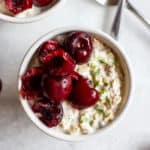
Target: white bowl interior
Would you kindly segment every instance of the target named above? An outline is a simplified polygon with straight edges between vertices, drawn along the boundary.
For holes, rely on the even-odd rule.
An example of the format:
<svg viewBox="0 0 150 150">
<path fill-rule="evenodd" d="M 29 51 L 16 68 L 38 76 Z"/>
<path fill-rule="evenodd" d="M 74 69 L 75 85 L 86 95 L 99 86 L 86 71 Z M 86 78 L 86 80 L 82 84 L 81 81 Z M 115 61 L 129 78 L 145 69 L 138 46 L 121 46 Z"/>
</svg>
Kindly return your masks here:
<svg viewBox="0 0 150 150">
<path fill-rule="evenodd" d="M 104 131 L 106 132 L 108 127 L 112 127 L 114 124 L 114 122 L 116 122 L 125 109 L 129 100 L 129 98 L 131 91 L 131 75 L 129 67 L 128 60 L 126 57 L 126 56 L 123 51 L 114 40 L 104 33 L 98 30 L 94 30 L 77 27 L 73 27 L 69 28 L 64 28 L 58 29 L 52 32 L 50 32 L 37 41 L 28 51 L 20 67 L 19 75 L 18 80 L 18 90 L 19 90 L 21 86 L 21 82 L 20 78 L 26 71 L 27 70 L 31 60 L 36 51 L 37 48 L 45 41 L 49 39 L 52 39 L 57 35 L 68 32 L 73 31 L 84 31 L 88 32 L 92 35 L 96 37 L 99 39 L 111 48 L 117 57 L 120 62 L 124 76 L 125 81 L 124 82 L 123 84 L 124 88 L 123 97 L 123 101 L 120 106 L 117 114 L 115 120 L 114 120 L 106 126 L 107 127 L 102 128 L 95 133 L 87 135 L 76 135 L 78 136 L 72 135 L 68 135 L 64 133 L 62 133 L 55 131 L 52 127 L 51 129 L 45 126 L 35 115 L 31 109 L 29 103 L 20 96 L 19 97 L 20 100 L 23 107 L 25 111 L 29 117 L 34 123 L 34 124 L 47 134 L 54 137 L 64 140 L 69 141 L 79 141 L 89 138 L 87 137 L 92 137 L 92 135 L 101 134 L 101 136 Z"/>
<path fill-rule="evenodd" d="M 47 16 L 52 13 L 53 10 L 62 5 L 65 1 L 66 0 L 57 0 L 52 4 L 54 5 L 49 5 L 45 7 L 41 7 L 40 10 L 41 8 L 41 13 L 37 14 L 33 16 L 23 17 L 14 17 L 6 14 L 0 13 L 0 19 L 8 22 L 15 23 L 28 23 L 32 22 L 37 21 Z"/>
</svg>

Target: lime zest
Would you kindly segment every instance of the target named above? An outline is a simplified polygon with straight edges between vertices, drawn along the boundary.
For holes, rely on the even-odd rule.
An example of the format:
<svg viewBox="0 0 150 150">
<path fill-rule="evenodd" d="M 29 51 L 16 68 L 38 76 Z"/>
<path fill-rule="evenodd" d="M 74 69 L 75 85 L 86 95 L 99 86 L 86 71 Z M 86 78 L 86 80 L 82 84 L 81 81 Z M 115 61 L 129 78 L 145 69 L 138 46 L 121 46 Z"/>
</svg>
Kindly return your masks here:
<svg viewBox="0 0 150 150">
<path fill-rule="evenodd" d="M 106 111 L 105 113 L 104 111 L 104 117 L 106 118 L 110 116 L 110 113 Z"/>
<path fill-rule="evenodd" d="M 104 114 L 104 110 L 100 108 L 97 108 L 96 110 L 99 115 L 100 115 Z"/>
<path fill-rule="evenodd" d="M 81 116 L 80 121 L 82 123 L 88 123 L 89 121 L 89 119 L 85 116 Z"/>
<path fill-rule="evenodd" d="M 102 63 L 107 65 L 112 66 L 116 65 L 116 60 L 115 59 L 109 60 L 111 61 L 106 61 L 104 58 L 100 57 L 98 59 L 99 63 Z"/>
</svg>

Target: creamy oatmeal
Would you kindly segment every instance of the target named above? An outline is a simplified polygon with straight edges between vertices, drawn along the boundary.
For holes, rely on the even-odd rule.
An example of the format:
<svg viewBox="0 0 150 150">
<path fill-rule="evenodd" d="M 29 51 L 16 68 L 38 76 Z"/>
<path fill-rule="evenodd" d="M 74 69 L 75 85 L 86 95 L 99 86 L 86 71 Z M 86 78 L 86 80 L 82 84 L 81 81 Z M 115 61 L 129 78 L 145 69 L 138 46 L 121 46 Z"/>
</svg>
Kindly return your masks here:
<svg viewBox="0 0 150 150">
<path fill-rule="evenodd" d="M 95 132 L 96 130 L 105 126 L 111 121 L 114 120 L 116 112 L 122 100 L 122 87 L 123 77 L 121 69 L 119 65 L 119 63 L 116 57 L 111 50 L 111 49 L 96 39 L 94 39 L 93 42 L 93 49 L 94 49 L 91 57 L 88 63 L 83 65 L 80 65 L 76 66 L 76 71 L 90 79 L 91 85 L 91 86 L 96 88 L 99 92 L 101 96 L 100 97 L 99 101 L 93 106 L 89 108 L 83 110 L 79 110 L 72 108 L 72 107 L 68 102 L 64 102 L 63 104 L 64 110 L 64 116 L 61 123 L 59 127 L 64 132 L 68 134 L 87 134 Z"/>
</svg>

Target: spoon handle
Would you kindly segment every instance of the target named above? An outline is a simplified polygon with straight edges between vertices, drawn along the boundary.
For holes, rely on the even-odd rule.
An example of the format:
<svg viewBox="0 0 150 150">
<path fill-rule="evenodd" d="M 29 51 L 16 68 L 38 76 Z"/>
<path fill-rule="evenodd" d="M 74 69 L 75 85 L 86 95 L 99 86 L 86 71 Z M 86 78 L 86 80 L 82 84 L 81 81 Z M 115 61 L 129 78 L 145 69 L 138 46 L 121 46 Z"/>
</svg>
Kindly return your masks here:
<svg viewBox="0 0 150 150">
<path fill-rule="evenodd" d="M 133 13 L 147 26 L 150 30 L 150 20 L 149 20 L 142 15 L 142 13 L 140 13 L 128 0 L 127 3 L 127 8 L 133 12 L 131 13 Z"/>
<path fill-rule="evenodd" d="M 119 34 L 120 26 L 122 15 L 124 5 L 125 1 L 126 0 L 120 0 L 118 6 L 117 12 L 112 26 L 111 32 L 111 36 L 117 40 L 118 40 Z"/>
</svg>

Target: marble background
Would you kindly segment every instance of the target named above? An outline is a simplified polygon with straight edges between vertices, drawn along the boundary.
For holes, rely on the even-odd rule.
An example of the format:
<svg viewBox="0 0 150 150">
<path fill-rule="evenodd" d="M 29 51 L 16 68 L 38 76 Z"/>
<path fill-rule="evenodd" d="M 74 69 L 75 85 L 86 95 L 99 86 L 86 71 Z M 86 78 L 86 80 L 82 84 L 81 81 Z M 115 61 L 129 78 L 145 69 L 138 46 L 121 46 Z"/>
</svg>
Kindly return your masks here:
<svg viewBox="0 0 150 150">
<path fill-rule="evenodd" d="M 116 8 L 104 8 L 100 6 L 93 0 L 66 0 L 66 4 L 58 10 L 53 11 L 51 15 L 45 19 L 35 23 L 20 25 L 7 23 L 0 21 L 0 76 L 3 81 L 3 90 L 0 96 L 0 150 L 39 150 L 37 149 L 48 150 L 52 149 L 55 150 L 75 150 L 79 149 L 84 150 L 92 150 L 90 149 L 99 150 L 150 150 L 150 76 L 150 31 L 132 14 L 126 9 L 124 13 L 120 34 L 119 42 L 125 49 L 133 65 L 134 79 L 135 88 L 131 102 L 127 112 L 119 124 L 112 130 L 106 134 L 92 139 L 88 141 L 77 143 L 69 143 L 60 141 L 47 136 L 33 125 L 24 112 L 18 100 L 16 87 L 17 81 L 17 74 L 19 66 L 24 55 L 33 42 L 42 35 L 51 30 L 58 27 L 73 25 L 88 26 L 102 30 L 109 33 L 109 31 Z M 147 0 L 132 0 L 139 9 L 150 19 L 150 2 Z"/>
</svg>

